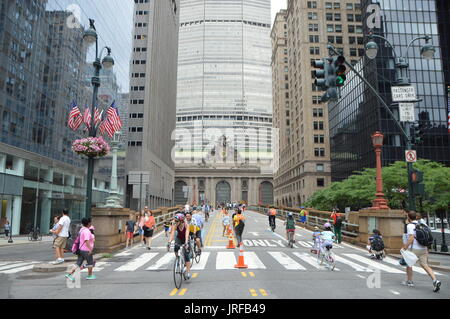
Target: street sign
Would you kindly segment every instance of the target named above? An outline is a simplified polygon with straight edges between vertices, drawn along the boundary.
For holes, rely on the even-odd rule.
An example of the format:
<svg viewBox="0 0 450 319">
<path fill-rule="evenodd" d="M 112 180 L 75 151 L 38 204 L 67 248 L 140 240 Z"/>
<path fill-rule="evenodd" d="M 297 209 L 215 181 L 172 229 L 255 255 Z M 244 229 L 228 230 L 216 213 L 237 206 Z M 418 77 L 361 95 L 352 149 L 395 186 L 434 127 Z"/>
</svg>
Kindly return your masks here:
<svg viewBox="0 0 450 319">
<path fill-rule="evenodd" d="M 405 150 L 406 162 L 410 162 L 412 163 L 417 162 L 417 154 L 415 150 L 407 150 L 406 152 Z"/>
<path fill-rule="evenodd" d="M 140 186 L 141 182 L 145 185 L 145 184 L 149 184 L 150 177 L 150 173 L 147 171 L 130 171 L 128 175 L 129 179 L 129 184 L 135 185 L 139 184 Z"/>
<path fill-rule="evenodd" d="M 415 92 L 415 88 L 412 86 L 392 86 L 391 89 L 393 102 L 409 101 L 413 101 L 417 100 Z"/>
<path fill-rule="evenodd" d="M 401 122 L 415 122 L 415 116 L 414 107 L 414 103 L 399 103 L 400 119 Z"/>
</svg>

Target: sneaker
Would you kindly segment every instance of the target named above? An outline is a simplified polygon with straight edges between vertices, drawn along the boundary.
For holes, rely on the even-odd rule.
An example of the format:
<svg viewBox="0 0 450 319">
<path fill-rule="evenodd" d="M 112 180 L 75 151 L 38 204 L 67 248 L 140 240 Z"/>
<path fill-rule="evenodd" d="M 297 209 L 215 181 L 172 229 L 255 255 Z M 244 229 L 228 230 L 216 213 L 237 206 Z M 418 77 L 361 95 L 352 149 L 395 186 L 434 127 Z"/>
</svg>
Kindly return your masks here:
<svg viewBox="0 0 450 319">
<path fill-rule="evenodd" d="M 441 282 L 437 280 L 436 279 L 433 283 L 433 292 L 438 292 L 440 290 Z"/>
<path fill-rule="evenodd" d="M 149 247 L 147 247 L 147 250 L 151 250 L 151 248 Z"/>
<path fill-rule="evenodd" d="M 64 259 L 59 259 L 61 258 L 57 259 L 56 261 L 52 262 L 53 265 L 61 264 L 64 263 Z"/>
<path fill-rule="evenodd" d="M 414 285 L 413 281 L 403 281 L 402 284 L 409 287 L 414 287 Z"/>
<path fill-rule="evenodd" d="M 73 283 L 75 281 L 75 277 L 74 279 L 73 276 L 70 274 L 66 274 L 65 277 L 66 278 L 72 281 Z"/>
<path fill-rule="evenodd" d="M 187 273 L 186 276 L 187 280 L 191 279 L 191 273 Z"/>
<path fill-rule="evenodd" d="M 87 275 L 86 280 L 93 280 L 97 279 L 95 275 L 90 275 L 92 276 L 88 276 Z"/>
</svg>

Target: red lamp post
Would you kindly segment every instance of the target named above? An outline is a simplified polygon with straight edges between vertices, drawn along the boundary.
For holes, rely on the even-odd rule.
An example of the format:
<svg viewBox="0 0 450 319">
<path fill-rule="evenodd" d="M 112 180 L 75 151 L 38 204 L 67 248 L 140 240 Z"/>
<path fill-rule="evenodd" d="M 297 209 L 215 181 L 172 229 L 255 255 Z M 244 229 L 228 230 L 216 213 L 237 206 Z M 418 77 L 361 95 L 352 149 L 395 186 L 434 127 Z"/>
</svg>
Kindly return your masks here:
<svg viewBox="0 0 450 319">
<path fill-rule="evenodd" d="M 373 145 L 375 149 L 376 157 L 376 199 L 373 200 L 372 205 L 372 209 L 389 209 L 387 202 L 384 198 L 383 187 L 382 176 L 381 153 L 381 147 L 382 149 L 384 135 L 380 132 L 377 131 L 371 136 Z"/>
</svg>

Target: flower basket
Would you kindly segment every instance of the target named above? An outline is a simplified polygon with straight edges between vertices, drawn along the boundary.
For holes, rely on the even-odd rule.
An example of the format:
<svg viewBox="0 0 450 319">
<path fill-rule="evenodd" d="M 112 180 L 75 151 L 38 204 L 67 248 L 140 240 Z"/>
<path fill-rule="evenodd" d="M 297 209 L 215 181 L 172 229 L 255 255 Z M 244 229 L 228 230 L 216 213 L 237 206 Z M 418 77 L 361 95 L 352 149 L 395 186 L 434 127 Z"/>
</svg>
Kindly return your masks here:
<svg viewBox="0 0 450 319">
<path fill-rule="evenodd" d="M 106 156 L 110 152 L 110 147 L 106 141 L 101 137 L 89 137 L 83 139 L 75 140 L 72 145 L 72 150 L 79 155 L 83 155 L 91 158 L 102 157 Z"/>
</svg>

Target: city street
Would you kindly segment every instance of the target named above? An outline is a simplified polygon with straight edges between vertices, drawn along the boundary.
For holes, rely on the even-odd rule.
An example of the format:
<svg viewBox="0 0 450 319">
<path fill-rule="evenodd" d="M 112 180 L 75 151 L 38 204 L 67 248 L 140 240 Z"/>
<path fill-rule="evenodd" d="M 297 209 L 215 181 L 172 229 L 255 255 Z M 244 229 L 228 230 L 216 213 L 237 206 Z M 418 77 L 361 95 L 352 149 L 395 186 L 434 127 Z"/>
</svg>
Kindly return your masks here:
<svg viewBox="0 0 450 319">
<path fill-rule="evenodd" d="M 239 255 L 239 249 L 225 249 L 229 239 L 222 236 L 221 218 L 218 212 L 213 213 L 204 230 L 204 247 L 200 261 L 192 270 L 193 278 L 184 282 L 179 290 L 175 289 L 172 272 L 174 256 L 173 250 L 168 254 L 165 245 L 167 240 L 162 232 L 156 235 L 150 251 L 138 245 L 129 250 L 123 250 L 114 254 L 112 258 L 100 260 L 95 269 L 97 277 L 96 281 L 85 281 L 86 273 L 81 274 L 81 288 L 68 288 L 63 273 L 37 273 L 31 271 L 32 263 L 42 260 L 43 255 L 47 250 L 48 260 L 52 259 L 52 252 L 48 250 L 47 243 L 42 244 L 41 252 L 31 253 L 28 247 L 13 248 L 26 252 L 23 256 L 13 255 L 14 263 L 6 256 L 11 253 L 11 248 L 0 248 L 0 298 L 29 298 L 33 299 L 72 298 L 101 298 L 123 299 L 127 298 L 152 299 L 268 299 L 334 299 L 338 298 L 355 299 L 367 298 L 374 299 L 421 299 L 425 298 L 440 299 L 450 297 L 448 273 L 437 274 L 438 279 L 442 281 L 441 291 L 433 294 L 431 281 L 421 268 L 414 268 L 414 288 L 409 288 L 400 284 L 406 278 L 404 268 L 398 265 L 397 259 L 389 257 L 382 261 L 371 260 L 363 249 L 344 243 L 334 246 L 333 250 L 337 258 L 336 269 L 332 271 L 318 264 L 315 256 L 310 252 L 311 242 L 311 232 L 298 227 L 296 233 L 296 243 L 293 249 L 286 247 L 285 232 L 282 220 L 277 220 L 277 227 L 274 234 L 268 227 L 268 217 L 249 211 L 244 214 L 246 218 L 244 237 L 245 250 L 244 259 L 249 269 L 234 269 Z"/>
</svg>

